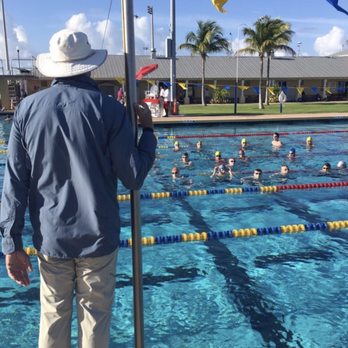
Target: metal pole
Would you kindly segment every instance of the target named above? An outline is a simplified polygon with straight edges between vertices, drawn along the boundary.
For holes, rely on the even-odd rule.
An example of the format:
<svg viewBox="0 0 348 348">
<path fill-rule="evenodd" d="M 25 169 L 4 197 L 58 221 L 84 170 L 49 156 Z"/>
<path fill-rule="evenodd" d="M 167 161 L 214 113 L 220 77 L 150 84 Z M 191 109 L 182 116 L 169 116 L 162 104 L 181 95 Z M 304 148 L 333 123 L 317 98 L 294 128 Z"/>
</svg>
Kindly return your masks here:
<svg viewBox="0 0 348 348">
<path fill-rule="evenodd" d="M 5 50 L 6 59 L 7 73 L 10 74 L 11 74 L 9 56 L 8 51 L 7 34 L 6 28 L 5 15 L 4 2 L 5 1 L 1 0 L 2 8 L 2 14 L 3 30 L 4 34 Z"/>
<path fill-rule="evenodd" d="M 238 93 L 239 75 L 239 39 L 240 25 L 238 26 L 237 37 L 237 45 L 236 68 L 236 78 L 234 92 L 234 114 L 237 114 L 237 105 Z"/>
<path fill-rule="evenodd" d="M 153 6 L 149 6 L 147 7 L 148 11 L 148 15 L 149 13 L 151 17 L 151 57 L 152 59 L 156 58 L 156 50 L 154 44 L 154 21 Z"/>
<path fill-rule="evenodd" d="M 16 47 L 18 61 L 18 65 L 19 73 L 21 72 L 20 61 L 20 56 L 19 51 L 20 53 L 19 47 Z"/>
<path fill-rule="evenodd" d="M 170 68 L 170 79 L 171 89 L 170 87 L 171 103 L 170 114 L 172 114 L 172 111 L 176 111 L 176 21 L 175 4 L 175 0 L 170 0 L 170 26 L 171 48 L 172 53 L 171 51 Z M 174 115 L 177 112 L 173 112 Z"/>
<path fill-rule="evenodd" d="M 131 190 L 132 241 L 133 277 L 134 317 L 135 347 L 140 348 L 144 347 L 144 331 L 143 298 L 142 275 L 142 255 L 141 232 L 140 209 L 140 192 L 137 190 Z M 133 104 L 137 99 L 135 73 L 136 69 L 135 58 L 134 29 L 133 0 L 122 0 L 123 37 L 124 41 L 125 68 L 126 76 L 126 91 L 127 107 L 133 123 L 133 128 L 136 144 L 137 142 L 137 120 L 133 108 Z"/>
</svg>

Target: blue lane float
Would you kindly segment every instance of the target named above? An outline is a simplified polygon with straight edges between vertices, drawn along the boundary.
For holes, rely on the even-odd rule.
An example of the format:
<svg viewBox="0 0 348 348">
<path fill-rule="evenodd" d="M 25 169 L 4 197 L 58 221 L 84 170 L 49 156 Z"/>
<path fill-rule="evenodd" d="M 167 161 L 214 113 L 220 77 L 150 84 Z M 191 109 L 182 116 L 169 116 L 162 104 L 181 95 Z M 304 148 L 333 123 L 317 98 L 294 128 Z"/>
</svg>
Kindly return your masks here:
<svg viewBox="0 0 348 348">
<path fill-rule="evenodd" d="M 337 221 L 318 222 L 302 224 L 280 225 L 280 226 L 234 229 L 216 232 L 212 231 L 208 232 L 198 232 L 184 233 L 176 235 L 164 236 L 152 236 L 142 237 L 142 245 L 149 246 L 198 241 L 216 240 L 230 238 L 250 237 L 257 236 L 277 235 L 288 234 L 295 234 L 312 231 L 336 231 L 346 229 L 348 228 L 348 220 L 335 220 Z M 132 238 L 129 239 L 121 240 L 119 244 L 120 248 L 131 248 L 133 244 Z M 24 248 L 26 253 L 31 256 L 36 255 L 36 251 L 35 248 L 29 246 Z M 5 256 L 0 252 L 0 258 Z"/>
</svg>

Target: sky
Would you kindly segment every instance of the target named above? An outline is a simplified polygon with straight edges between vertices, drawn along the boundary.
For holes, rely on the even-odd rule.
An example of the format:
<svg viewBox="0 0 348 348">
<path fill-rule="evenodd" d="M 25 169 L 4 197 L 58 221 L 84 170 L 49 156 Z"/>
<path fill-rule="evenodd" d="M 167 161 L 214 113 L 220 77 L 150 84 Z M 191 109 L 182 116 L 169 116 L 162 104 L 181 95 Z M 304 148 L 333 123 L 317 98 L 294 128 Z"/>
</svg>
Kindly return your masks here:
<svg viewBox="0 0 348 348">
<path fill-rule="evenodd" d="M 176 40 L 177 46 L 185 41 L 186 34 L 191 31 L 196 31 L 198 20 L 214 20 L 222 27 L 224 35 L 230 42 L 233 51 L 243 47 L 242 27 L 247 26 L 252 26 L 257 19 L 265 15 L 280 19 L 290 23 L 295 34 L 290 45 L 299 55 L 320 56 L 329 55 L 344 50 L 348 50 L 348 16 L 338 11 L 325 0 L 294 0 L 290 1 L 272 0 L 229 0 L 225 5 L 226 13 L 219 13 L 209 0 L 175 0 L 176 14 Z M 56 32 L 64 28 L 68 28 L 83 31 L 87 33 L 93 48 L 106 48 L 110 54 L 122 54 L 122 39 L 121 0 L 61 0 L 57 1 L 37 0 L 2 0 L 4 4 L 8 47 L 10 60 L 20 58 L 23 66 L 26 59 L 30 60 L 39 53 L 48 52 L 50 38 Z M 147 13 L 147 5 L 153 6 L 155 47 L 158 55 L 165 55 L 165 38 L 169 35 L 170 23 L 170 0 L 133 0 L 134 12 L 136 54 L 149 54 L 151 30 L 150 17 Z M 5 49 L 2 17 L 0 12 L 0 59 L 5 60 Z M 339 5 L 348 10 L 348 0 L 339 0 Z M 188 51 L 178 50 L 177 55 L 188 55 Z M 112 7 L 108 18 L 110 3 Z"/>
</svg>

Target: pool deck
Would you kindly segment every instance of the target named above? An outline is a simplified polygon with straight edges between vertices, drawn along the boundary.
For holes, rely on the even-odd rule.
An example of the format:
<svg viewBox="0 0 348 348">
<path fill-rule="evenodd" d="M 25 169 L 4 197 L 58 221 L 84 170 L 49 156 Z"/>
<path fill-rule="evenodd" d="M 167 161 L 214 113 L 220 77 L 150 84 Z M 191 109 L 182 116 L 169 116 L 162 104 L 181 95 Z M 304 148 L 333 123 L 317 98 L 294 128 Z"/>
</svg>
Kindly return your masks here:
<svg viewBox="0 0 348 348">
<path fill-rule="evenodd" d="M 154 124 L 162 125 L 161 124 L 166 125 L 188 123 L 234 123 L 241 122 L 245 123 L 252 122 L 269 122 L 296 121 L 325 120 L 329 120 L 348 119 L 348 112 L 344 113 L 325 113 L 303 114 L 277 114 L 263 115 L 247 114 L 233 115 L 215 116 L 217 115 L 193 116 L 181 115 L 165 117 L 155 118 L 154 116 L 153 120 Z"/>
</svg>

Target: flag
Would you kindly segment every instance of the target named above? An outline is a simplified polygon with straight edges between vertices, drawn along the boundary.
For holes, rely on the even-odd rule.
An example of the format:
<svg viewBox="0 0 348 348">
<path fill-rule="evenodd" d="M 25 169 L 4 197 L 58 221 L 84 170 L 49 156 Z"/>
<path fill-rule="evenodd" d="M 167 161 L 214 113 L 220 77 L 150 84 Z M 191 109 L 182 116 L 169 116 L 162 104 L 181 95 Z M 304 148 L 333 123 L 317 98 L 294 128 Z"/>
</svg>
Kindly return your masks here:
<svg viewBox="0 0 348 348">
<path fill-rule="evenodd" d="M 330 87 L 326 87 L 325 89 L 325 93 L 330 94 L 332 94 L 331 89 Z"/>
<path fill-rule="evenodd" d="M 327 0 L 327 2 L 331 4 L 335 9 L 336 7 L 336 10 L 346 14 L 347 15 L 348 15 L 348 11 L 347 11 L 340 6 L 338 4 L 338 0 Z"/>
<path fill-rule="evenodd" d="M 136 73 L 136 80 L 141 80 L 143 77 L 152 72 L 158 68 L 158 64 L 151 64 L 140 68 Z"/>
<path fill-rule="evenodd" d="M 275 95 L 275 91 L 274 93 L 275 88 L 273 87 L 268 87 L 269 94 L 270 93 L 273 97 Z"/>
<path fill-rule="evenodd" d="M 298 95 L 300 95 L 301 96 L 304 91 L 304 88 L 302 87 L 298 87 L 296 88 L 297 90 Z"/>
<path fill-rule="evenodd" d="M 227 11 L 223 8 L 224 4 L 229 0 L 211 0 L 212 3 L 218 11 L 222 13 L 226 13 Z"/>
<path fill-rule="evenodd" d="M 207 86 L 213 89 L 214 89 L 218 88 L 213 84 L 207 84 Z"/>
<path fill-rule="evenodd" d="M 187 90 L 186 84 L 182 82 L 178 82 L 178 84 L 183 90 Z"/>
<path fill-rule="evenodd" d="M 251 87 L 247 86 L 238 86 L 238 87 L 241 91 L 245 91 L 249 89 Z"/>
</svg>

